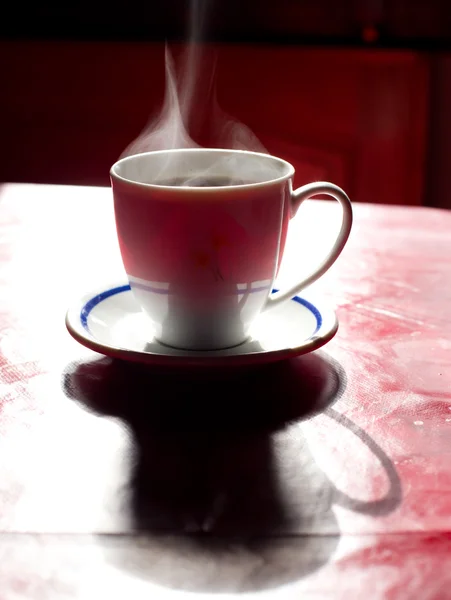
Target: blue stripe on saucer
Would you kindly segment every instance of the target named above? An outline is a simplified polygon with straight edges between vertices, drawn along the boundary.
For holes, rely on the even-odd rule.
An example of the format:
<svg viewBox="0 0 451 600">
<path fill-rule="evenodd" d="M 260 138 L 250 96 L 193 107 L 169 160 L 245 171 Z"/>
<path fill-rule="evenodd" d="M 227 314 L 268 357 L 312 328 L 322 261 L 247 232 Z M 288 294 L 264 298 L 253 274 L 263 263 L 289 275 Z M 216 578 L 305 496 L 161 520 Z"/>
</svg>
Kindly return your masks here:
<svg viewBox="0 0 451 600">
<path fill-rule="evenodd" d="M 316 320 L 316 328 L 313 334 L 314 336 L 322 326 L 322 316 L 318 308 L 306 300 L 298 296 L 294 296 L 291 300 L 300 304 L 306 308 L 315 316 Z M 279 290 L 273 289 L 273 294 Z"/>
<path fill-rule="evenodd" d="M 88 319 L 89 315 L 94 308 L 100 303 L 104 300 L 110 297 L 123 292 L 130 291 L 130 285 L 124 285 L 117 287 L 113 288 L 104 291 L 90 299 L 83 307 L 80 314 L 80 320 L 85 330 L 89 331 L 88 323 Z"/>
<path fill-rule="evenodd" d="M 120 293 L 126 292 L 131 290 L 130 285 L 125 285 L 109 289 L 104 291 L 90 299 L 81 309 L 80 318 L 81 323 L 84 329 L 89 332 L 88 319 L 91 312 L 96 306 L 104 300 L 110 297 Z M 316 328 L 313 334 L 314 336 L 322 326 L 322 316 L 318 309 L 312 304 L 306 300 L 298 296 L 296 296 L 291 299 L 308 309 L 314 316 L 316 320 Z M 272 293 L 278 292 L 279 290 L 273 288 Z"/>
</svg>

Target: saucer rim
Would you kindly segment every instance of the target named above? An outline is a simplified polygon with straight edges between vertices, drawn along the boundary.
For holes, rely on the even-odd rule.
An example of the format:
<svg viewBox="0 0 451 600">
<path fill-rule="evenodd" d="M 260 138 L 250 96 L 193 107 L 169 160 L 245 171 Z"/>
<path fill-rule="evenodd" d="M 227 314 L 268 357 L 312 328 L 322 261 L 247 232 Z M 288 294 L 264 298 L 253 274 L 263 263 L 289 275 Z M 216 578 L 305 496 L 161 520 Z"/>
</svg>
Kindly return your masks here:
<svg viewBox="0 0 451 600">
<path fill-rule="evenodd" d="M 297 295 L 286 302 L 295 302 L 313 313 L 318 322 L 318 317 L 305 303 L 312 306 L 321 316 L 321 324 L 316 330 L 312 337 L 296 347 L 289 347 L 273 350 L 255 351 L 243 354 L 223 355 L 224 349 L 208 351 L 193 351 L 192 356 L 182 355 L 159 354 L 119 347 L 103 343 L 96 338 L 82 322 L 82 312 L 86 305 L 100 295 L 115 288 L 124 288 L 118 294 L 131 291 L 128 282 L 117 282 L 112 285 L 106 285 L 80 297 L 66 312 L 65 325 L 70 335 L 78 342 L 85 347 L 100 354 L 130 362 L 163 366 L 233 366 L 275 362 L 307 354 L 320 348 L 329 342 L 337 333 L 339 325 L 336 313 L 331 307 L 327 307 L 316 301 Z"/>
</svg>

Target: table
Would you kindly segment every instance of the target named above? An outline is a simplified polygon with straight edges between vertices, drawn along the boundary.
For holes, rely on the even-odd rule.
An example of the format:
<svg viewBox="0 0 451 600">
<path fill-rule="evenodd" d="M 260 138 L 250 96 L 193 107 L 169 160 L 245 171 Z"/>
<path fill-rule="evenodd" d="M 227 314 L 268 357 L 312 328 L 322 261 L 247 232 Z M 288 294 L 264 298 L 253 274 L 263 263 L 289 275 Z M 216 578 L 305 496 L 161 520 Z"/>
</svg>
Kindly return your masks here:
<svg viewBox="0 0 451 600">
<path fill-rule="evenodd" d="M 245 591 L 250 597 L 336 599 L 352 598 L 440 600 L 451 597 L 451 369 L 451 213 L 435 209 L 355 205 L 355 227 L 343 254 L 326 276 L 307 291 L 310 297 L 321 296 L 336 306 L 340 322 L 339 334 L 320 352 L 260 369 L 172 372 L 127 365 L 92 353 L 72 340 L 64 326 L 65 309 L 78 296 L 103 281 L 110 283 L 124 278 L 116 241 L 110 189 L 10 184 L 0 187 L 0 599 L 182 598 L 188 590 L 195 597 L 234 596 Z M 292 223 L 278 285 L 292 281 L 327 249 L 329 237 L 338 226 L 338 207 L 326 202 L 311 202 L 301 209 Z"/>
</svg>

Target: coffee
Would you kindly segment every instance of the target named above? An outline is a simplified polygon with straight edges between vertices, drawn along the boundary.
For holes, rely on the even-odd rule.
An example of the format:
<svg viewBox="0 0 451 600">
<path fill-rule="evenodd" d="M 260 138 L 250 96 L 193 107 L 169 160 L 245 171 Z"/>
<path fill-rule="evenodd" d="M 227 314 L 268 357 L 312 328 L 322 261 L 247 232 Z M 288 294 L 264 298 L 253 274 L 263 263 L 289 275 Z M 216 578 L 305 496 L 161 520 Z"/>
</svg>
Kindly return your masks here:
<svg viewBox="0 0 451 600">
<path fill-rule="evenodd" d="M 157 185 L 173 187 L 179 187 L 183 186 L 190 187 L 227 187 L 249 184 L 253 183 L 247 179 L 247 181 L 240 178 L 232 177 L 200 175 L 196 177 L 179 177 L 153 182 Z"/>
</svg>

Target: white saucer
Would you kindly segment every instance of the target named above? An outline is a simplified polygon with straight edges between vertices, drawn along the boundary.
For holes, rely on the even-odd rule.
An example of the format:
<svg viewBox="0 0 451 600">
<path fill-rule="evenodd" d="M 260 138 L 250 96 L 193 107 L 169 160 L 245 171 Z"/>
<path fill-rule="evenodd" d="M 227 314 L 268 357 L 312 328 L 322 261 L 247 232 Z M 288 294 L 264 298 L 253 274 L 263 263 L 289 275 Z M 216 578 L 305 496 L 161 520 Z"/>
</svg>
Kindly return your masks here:
<svg viewBox="0 0 451 600">
<path fill-rule="evenodd" d="M 104 288 L 82 297 L 67 312 L 66 325 L 71 335 L 79 342 L 90 349 L 105 355 L 131 361 L 152 364 L 182 366 L 201 365 L 224 366 L 274 362 L 314 351 L 332 339 L 338 328 L 337 318 L 333 310 L 318 305 L 297 296 L 259 316 L 253 325 L 250 338 L 247 342 L 229 349 L 212 351 L 189 351 L 172 348 L 161 344 L 152 338 L 149 321 L 136 302 L 128 284 L 123 284 L 112 287 Z"/>
</svg>

